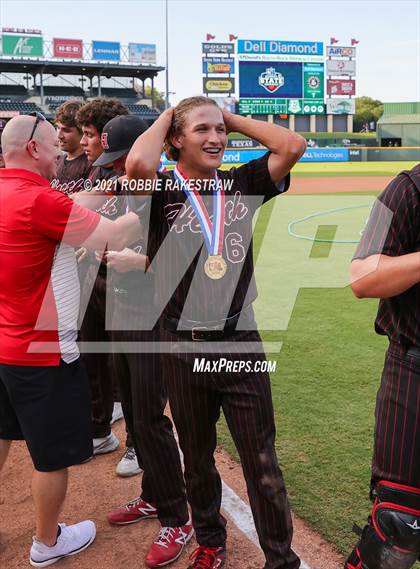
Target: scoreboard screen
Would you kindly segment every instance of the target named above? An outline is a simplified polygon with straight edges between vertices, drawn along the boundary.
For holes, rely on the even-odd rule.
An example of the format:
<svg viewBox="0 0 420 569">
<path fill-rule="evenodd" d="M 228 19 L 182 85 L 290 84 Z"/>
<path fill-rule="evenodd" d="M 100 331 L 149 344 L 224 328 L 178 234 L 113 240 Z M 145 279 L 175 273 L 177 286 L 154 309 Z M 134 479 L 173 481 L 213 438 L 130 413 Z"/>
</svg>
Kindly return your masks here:
<svg viewBox="0 0 420 569">
<path fill-rule="evenodd" d="M 239 61 L 239 113 L 244 114 L 320 114 L 324 113 L 324 63 L 287 61 Z"/>
</svg>

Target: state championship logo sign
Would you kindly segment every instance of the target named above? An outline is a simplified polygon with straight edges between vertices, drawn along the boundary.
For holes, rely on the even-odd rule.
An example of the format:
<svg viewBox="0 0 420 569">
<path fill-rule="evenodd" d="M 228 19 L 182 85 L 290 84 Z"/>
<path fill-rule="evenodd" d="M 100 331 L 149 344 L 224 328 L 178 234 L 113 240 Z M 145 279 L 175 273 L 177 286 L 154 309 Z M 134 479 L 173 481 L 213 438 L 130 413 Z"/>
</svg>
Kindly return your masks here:
<svg viewBox="0 0 420 569">
<path fill-rule="evenodd" d="M 259 85 L 266 89 L 269 93 L 273 93 L 277 91 L 281 87 L 284 85 L 284 78 L 281 73 L 276 71 L 274 67 L 270 67 L 258 77 L 258 81 Z"/>
</svg>

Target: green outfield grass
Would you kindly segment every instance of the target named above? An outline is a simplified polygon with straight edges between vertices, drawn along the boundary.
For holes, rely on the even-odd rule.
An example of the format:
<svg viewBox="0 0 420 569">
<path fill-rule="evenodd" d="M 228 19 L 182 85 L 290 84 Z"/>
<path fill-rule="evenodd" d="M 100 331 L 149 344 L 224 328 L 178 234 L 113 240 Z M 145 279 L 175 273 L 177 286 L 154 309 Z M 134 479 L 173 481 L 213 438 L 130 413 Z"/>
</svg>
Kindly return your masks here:
<svg viewBox="0 0 420 569">
<path fill-rule="evenodd" d="M 337 244 L 316 246 L 310 241 L 296 239 L 287 233 L 288 222 L 318 212 L 319 216 L 295 226 L 301 234 L 320 236 L 320 226 L 330 238 L 357 240 L 366 221 L 374 196 L 346 195 L 337 196 L 283 196 L 264 205 L 255 227 L 254 246 L 259 297 L 255 304 L 258 322 L 265 342 L 282 342 L 280 353 L 267 353 L 268 358 L 277 360 L 277 370 L 272 376 L 272 388 L 277 430 L 277 450 L 285 478 L 293 510 L 344 554 L 348 553 L 357 538 L 350 532 L 354 522 L 364 523 L 372 505 L 368 499 L 374 418 L 375 396 L 379 383 L 387 341 L 374 333 L 373 324 L 377 307 L 377 300 L 358 300 L 354 298 L 348 285 L 348 271 L 355 244 Z M 238 458 L 224 420 L 219 423 L 219 440 L 234 457 Z M 332 209 L 347 208 L 353 205 L 366 205 L 365 209 L 345 209 L 334 214 L 324 213 Z"/>
</svg>

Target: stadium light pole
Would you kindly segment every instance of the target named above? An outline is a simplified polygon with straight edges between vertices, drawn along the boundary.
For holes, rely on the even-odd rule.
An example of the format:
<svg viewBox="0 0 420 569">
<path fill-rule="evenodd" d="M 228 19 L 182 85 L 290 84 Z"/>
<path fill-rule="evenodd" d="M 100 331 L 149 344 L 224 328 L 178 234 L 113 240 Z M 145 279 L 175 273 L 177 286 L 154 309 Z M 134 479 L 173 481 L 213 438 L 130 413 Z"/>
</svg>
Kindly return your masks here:
<svg viewBox="0 0 420 569">
<path fill-rule="evenodd" d="M 166 75 L 165 73 L 166 81 L 165 106 L 165 110 L 169 108 L 169 72 L 168 68 L 169 62 L 169 57 L 168 34 L 168 0 L 165 0 L 165 12 L 166 42 Z"/>
</svg>

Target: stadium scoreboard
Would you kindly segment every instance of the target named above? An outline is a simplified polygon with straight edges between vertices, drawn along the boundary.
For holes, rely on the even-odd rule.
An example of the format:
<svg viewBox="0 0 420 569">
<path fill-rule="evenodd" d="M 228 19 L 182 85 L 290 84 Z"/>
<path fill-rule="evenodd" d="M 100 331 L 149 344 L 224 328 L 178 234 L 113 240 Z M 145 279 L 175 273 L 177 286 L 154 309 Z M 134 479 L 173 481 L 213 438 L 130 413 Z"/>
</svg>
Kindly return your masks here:
<svg viewBox="0 0 420 569">
<path fill-rule="evenodd" d="M 258 40 L 240 40 L 238 44 L 239 76 L 239 114 L 324 114 L 325 110 L 324 91 L 324 47 L 322 42 L 289 42 Z"/>
<path fill-rule="evenodd" d="M 241 98 L 239 102 L 239 113 L 244 115 L 251 114 L 323 114 L 325 110 L 324 99 L 275 99 Z"/>
</svg>

